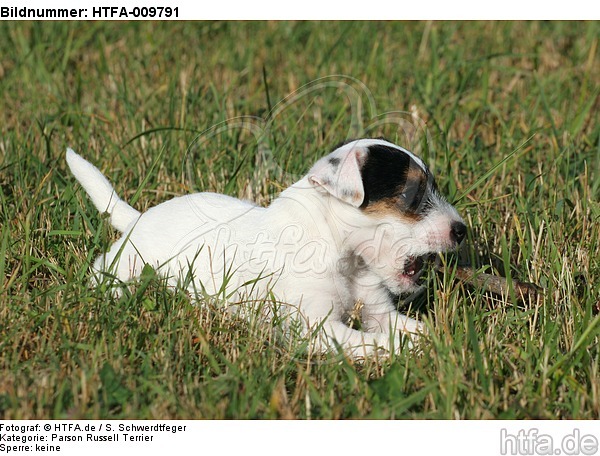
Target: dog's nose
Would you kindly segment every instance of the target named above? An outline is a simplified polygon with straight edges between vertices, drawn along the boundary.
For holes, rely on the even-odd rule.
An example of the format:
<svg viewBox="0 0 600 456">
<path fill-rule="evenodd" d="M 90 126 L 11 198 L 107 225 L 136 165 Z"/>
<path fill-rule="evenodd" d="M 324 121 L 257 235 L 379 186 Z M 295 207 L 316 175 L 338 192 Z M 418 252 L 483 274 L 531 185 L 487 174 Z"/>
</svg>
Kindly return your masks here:
<svg viewBox="0 0 600 456">
<path fill-rule="evenodd" d="M 451 240 L 457 244 L 460 244 L 465 237 L 466 236 L 467 228 L 464 223 L 455 221 L 456 222 L 452 222 L 450 230 L 450 236 Z"/>
</svg>

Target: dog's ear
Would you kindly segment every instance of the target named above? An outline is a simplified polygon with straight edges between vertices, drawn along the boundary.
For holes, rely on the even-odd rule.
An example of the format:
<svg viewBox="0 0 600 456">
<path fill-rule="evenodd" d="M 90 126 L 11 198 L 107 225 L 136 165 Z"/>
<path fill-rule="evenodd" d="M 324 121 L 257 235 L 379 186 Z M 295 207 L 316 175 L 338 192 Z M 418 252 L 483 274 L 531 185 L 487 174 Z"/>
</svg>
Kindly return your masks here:
<svg viewBox="0 0 600 456">
<path fill-rule="evenodd" d="M 361 169 L 366 157 L 366 150 L 362 148 L 353 148 L 346 150 L 343 148 L 334 152 L 318 161 L 309 172 L 308 176 L 309 182 L 321 191 L 325 191 L 338 199 L 358 208 L 363 202 L 365 195 L 362 178 Z"/>
</svg>

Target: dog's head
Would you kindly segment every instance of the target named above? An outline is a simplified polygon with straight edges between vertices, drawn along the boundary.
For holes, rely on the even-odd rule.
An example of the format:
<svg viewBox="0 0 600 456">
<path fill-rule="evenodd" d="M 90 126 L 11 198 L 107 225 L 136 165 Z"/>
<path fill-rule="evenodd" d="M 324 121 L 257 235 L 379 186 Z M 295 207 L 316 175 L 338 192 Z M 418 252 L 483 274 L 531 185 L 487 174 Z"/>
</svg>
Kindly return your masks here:
<svg viewBox="0 0 600 456">
<path fill-rule="evenodd" d="M 429 256 L 455 248 L 466 236 L 466 226 L 454 207 L 439 194 L 433 175 L 423 161 L 410 152 L 387 141 L 374 139 L 361 139 L 345 144 L 317 162 L 309 172 L 308 180 L 318 191 L 347 208 L 351 208 L 353 229 L 345 242 L 350 254 L 359 256 L 372 271 L 379 276 L 390 291 L 399 294 L 417 289 L 417 281 Z"/>
</svg>

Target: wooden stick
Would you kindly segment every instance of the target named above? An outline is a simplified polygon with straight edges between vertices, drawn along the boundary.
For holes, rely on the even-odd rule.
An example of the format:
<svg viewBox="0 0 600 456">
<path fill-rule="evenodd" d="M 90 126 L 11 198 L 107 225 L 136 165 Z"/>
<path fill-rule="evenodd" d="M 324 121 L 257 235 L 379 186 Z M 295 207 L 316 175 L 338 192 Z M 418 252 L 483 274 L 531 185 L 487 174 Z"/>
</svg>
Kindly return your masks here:
<svg viewBox="0 0 600 456">
<path fill-rule="evenodd" d="M 506 278 L 490 274 L 475 271 L 474 269 L 467 267 L 457 267 L 455 275 L 460 281 L 466 284 L 500 295 L 509 296 L 509 282 Z M 534 300 L 543 292 L 542 288 L 536 285 L 531 283 L 512 280 L 512 285 L 517 297 L 523 300 L 530 298 Z M 436 269 L 443 274 L 444 268 L 440 266 Z"/>
</svg>

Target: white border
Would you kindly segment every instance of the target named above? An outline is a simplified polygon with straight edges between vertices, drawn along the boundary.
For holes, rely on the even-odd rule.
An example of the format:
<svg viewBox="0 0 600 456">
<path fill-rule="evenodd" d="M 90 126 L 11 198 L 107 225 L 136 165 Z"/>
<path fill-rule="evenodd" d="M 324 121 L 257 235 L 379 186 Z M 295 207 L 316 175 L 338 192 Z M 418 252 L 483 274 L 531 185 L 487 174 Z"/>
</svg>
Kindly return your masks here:
<svg viewBox="0 0 600 456">
<path fill-rule="evenodd" d="M 599 454 L 600 429 L 596 421 L 188 421 L 38 421 L 0 421 L 0 434 L 11 435 L 43 436 L 45 440 L 41 445 L 60 445 L 60 455 L 112 456 L 190 454 L 257 454 L 282 454 L 287 456 L 321 454 L 338 456 L 392 454 L 481 456 L 486 455 L 528 455 L 547 454 L 558 455 L 579 454 L 592 455 Z M 146 432 L 118 431 L 118 425 L 152 426 L 160 423 L 186 429 L 177 433 L 152 431 Z M 88 434 L 98 436 L 112 436 L 119 434 L 118 442 L 85 442 Z M 61 442 L 50 440 L 53 434 L 64 436 L 83 436 L 84 442 Z M 35 426 L 39 424 L 38 431 L 7 432 L 6 425 Z M 145 442 L 125 441 L 124 433 L 144 438 Z M 27 453 L 35 455 L 35 443 L 25 443 L 32 446 Z M 547 440 L 552 442 L 552 452 L 548 453 Z M 2 441 L 0 444 L 20 445 L 20 443 Z M 92 433 L 85 426 L 96 426 Z M 585 448 L 573 446 L 586 444 Z"/>
</svg>

